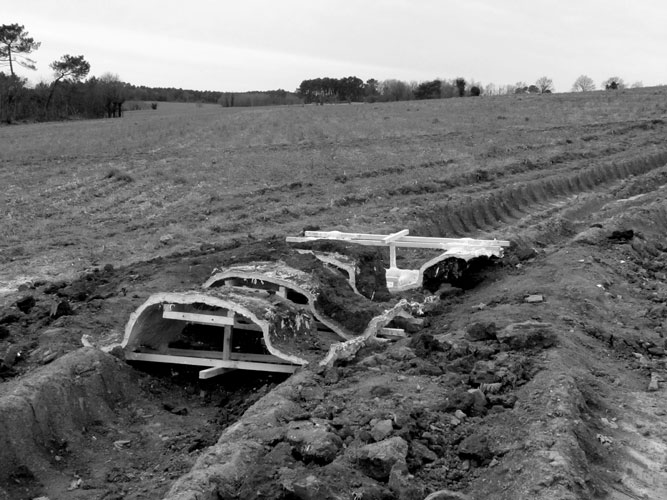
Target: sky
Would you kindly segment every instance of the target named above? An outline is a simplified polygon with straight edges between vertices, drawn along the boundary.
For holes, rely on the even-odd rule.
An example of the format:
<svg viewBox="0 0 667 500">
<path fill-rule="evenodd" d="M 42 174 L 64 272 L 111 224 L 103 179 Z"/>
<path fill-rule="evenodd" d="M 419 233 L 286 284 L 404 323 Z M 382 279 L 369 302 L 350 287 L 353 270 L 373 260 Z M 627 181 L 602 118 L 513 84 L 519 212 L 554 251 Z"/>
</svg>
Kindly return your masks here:
<svg viewBox="0 0 667 500">
<path fill-rule="evenodd" d="M 0 24 L 20 24 L 42 46 L 29 57 L 37 61 L 37 72 L 19 68 L 16 72 L 34 83 L 53 80 L 49 64 L 66 54 L 83 56 L 91 65 L 90 77 L 110 73 L 133 85 L 233 92 L 276 89 L 295 90 L 304 79 L 355 76 L 365 80 L 397 79 L 410 82 L 462 77 L 477 83 L 503 85 L 524 82 L 531 84 L 544 75 L 552 79 L 556 92 L 568 92 L 579 75 L 590 76 L 598 87 L 610 76 L 619 76 L 628 84 L 641 81 L 644 86 L 667 84 L 667 3 L 663 0 L 275 0 L 25 0 L 5 1 L 0 11 Z"/>
</svg>

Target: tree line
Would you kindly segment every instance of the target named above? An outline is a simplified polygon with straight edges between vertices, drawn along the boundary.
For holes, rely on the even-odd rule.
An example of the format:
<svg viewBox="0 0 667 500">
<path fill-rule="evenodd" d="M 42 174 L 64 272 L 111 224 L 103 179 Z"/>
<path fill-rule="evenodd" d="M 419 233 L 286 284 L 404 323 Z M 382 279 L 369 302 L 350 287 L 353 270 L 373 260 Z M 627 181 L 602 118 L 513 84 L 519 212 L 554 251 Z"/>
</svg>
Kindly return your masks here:
<svg viewBox="0 0 667 500">
<path fill-rule="evenodd" d="M 106 73 L 99 77 L 88 77 L 90 65 L 83 56 L 66 54 L 50 64 L 54 80 L 29 87 L 27 79 L 16 75 L 17 66 L 35 71 L 35 62 L 28 56 L 41 46 L 20 24 L 0 24 L 0 67 L 7 67 L 9 72 L 0 71 L 0 118 L 1 122 L 52 120 L 72 118 L 120 117 L 124 109 L 131 108 L 141 103 L 152 102 L 151 107 L 156 108 L 159 102 L 215 103 L 225 107 L 284 105 L 307 103 L 380 102 L 510 94 L 548 94 L 555 91 L 552 80 L 544 75 L 531 85 L 521 81 L 508 85 L 482 84 L 473 80 L 469 81 L 461 77 L 417 82 L 407 82 L 395 79 L 380 81 L 372 78 L 365 81 L 355 76 L 340 78 L 325 77 L 303 80 L 294 93 L 280 89 L 268 91 L 238 93 L 138 86 L 123 82 L 116 74 Z M 573 84 L 572 91 L 596 91 L 594 80 L 582 74 Z M 602 82 L 602 88 L 610 91 L 628 87 L 622 78 L 615 76 Z M 631 87 L 642 87 L 641 82 L 635 82 Z"/>
<path fill-rule="evenodd" d="M 90 64 L 83 55 L 64 55 L 49 65 L 54 74 L 51 82 L 41 82 L 33 87 L 28 85 L 28 80 L 16 74 L 18 67 L 35 70 L 35 63 L 29 56 L 42 44 L 34 40 L 21 24 L 0 25 L 0 67 L 7 68 L 9 72 L 0 71 L 0 122 L 58 120 L 76 118 L 120 117 L 125 109 L 133 109 L 141 103 L 150 102 L 152 108 L 156 108 L 159 102 L 178 102 L 211 103 L 226 106 L 258 106 L 302 103 L 301 99 L 293 93 L 280 89 L 274 91 L 231 93 L 216 91 L 185 90 L 180 88 L 157 88 L 138 86 L 123 82 L 116 74 L 106 73 L 99 77 L 88 77 Z"/>
</svg>

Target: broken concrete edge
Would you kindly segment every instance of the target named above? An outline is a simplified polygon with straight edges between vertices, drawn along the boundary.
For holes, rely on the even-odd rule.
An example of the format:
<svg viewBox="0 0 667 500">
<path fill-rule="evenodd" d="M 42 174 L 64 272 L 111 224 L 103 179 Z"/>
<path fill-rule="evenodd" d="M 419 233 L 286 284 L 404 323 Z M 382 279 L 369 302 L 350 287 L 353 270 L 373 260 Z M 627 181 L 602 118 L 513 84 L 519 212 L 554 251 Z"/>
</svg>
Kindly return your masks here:
<svg viewBox="0 0 667 500">
<path fill-rule="evenodd" d="M 343 339 L 348 340 L 354 338 L 354 334 L 341 325 L 319 312 L 315 306 L 317 299 L 318 291 L 312 282 L 311 276 L 303 271 L 292 268 L 281 262 L 259 262 L 251 264 L 231 267 L 212 276 L 202 286 L 207 289 L 221 288 L 226 280 L 243 279 L 262 283 L 267 282 L 280 287 L 284 287 L 300 294 L 307 298 L 309 309 L 316 319 L 333 331 Z"/>
<path fill-rule="evenodd" d="M 251 299 L 255 304 L 254 312 L 240 303 L 239 298 L 242 297 L 248 303 L 249 295 L 244 296 L 238 293 L 231 293 L 226 297 L 212 289 L 204 291 L 172 292 L 152 294 L 136 311 L 131 314 L 125 329 L 125 333 L 121 346 L 127 353 L 139 345 L 138 337 L 142 332 L 144 316 L 152 308 L 159 307 L 165 304 L 201 304 L 230 310 L 249 319 L 261 328 L 263 337 L 266 347 L 270 354 L 290 363 L 298 365 L 307 365 L 308 361 L 300 357 L 283 352 L 272 344 L 271 335 L 272 321 L 275 317 L 270 314 L 272 310 L 271 304 L 256 296 Z"/>
<path fill-rule="evenodd" d="M 473 259 L 481 257 L 493 257 L 502 258 L 503 254 L 503 247 L 492 245 L 485 247 L 480 246 L 470 247 L 462 246 L 449 249 L 441 254 L 431 259 L 422 265 L 418 270 L 388 269 L 387 271 L 388 277 L 392 272 L 397 279 L 396 283 L 393 287 L 389 287 L 389 292 L 396 293 L 423 287 L 424 274 L 429 269 L 448 259 L 460 259 L 467 262 Z"/>
<path fill-rule="evenodd" d="M 380 329 L 390 323 L 396 317 L 411 310 L 411 304 L 405 299 L 401 299 L 397 304 L 380 315 L 373 318 L 366 328 L 363 334 L 355 338 L 332 345 L 329 350 L 326 356 L 319 364 L 322 367 L 332 367 L 336 361 L 350 359 L 363 347 L 372 339 L 376 337 Z"/>
<path fill-rule="evenodd" d="M 442 253 L 424 263 L 419 269 L 401 269 L 397 267 L 386 268 L 387 288 L 392 294 L 420 288 L 423 286 L 424 274 L 430 268 L 448 259 L 460 259 L 466 261 L 482 257 L 492 257 L 503 258 L 503 247 L 509 245 L 510 241 L 484 240 L 473 240 L 468 238 L 456 239 L 456 243 L 450 243 L 451 247 Z M 357 294 L 354 279 L 356 265 L 351 263 L 349 257 L 337 254 L 307 250 L 300 250 L 301 253 L 309 252 L 322 262 L 337 267 L 345 272 L 350 278 L 348 280 Z M 328 238 L 308 237 L 287 238 L 288 242 L 310 242 Z M 348 243 L 356 243 L 354 239 L 340 239 Z M 483 241 L 487 241 L 486 246 L 479 243 Z"/>
</svg>

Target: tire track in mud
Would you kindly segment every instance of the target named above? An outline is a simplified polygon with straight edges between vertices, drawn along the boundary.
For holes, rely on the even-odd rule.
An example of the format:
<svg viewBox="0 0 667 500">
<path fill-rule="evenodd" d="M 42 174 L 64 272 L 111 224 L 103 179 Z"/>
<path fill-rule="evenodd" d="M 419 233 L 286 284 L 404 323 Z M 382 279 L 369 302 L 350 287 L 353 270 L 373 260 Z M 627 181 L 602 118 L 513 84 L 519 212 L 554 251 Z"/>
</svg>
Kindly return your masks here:
<svg viewBox="0 0 667 500">
<path fill-rule="evenodd" d="M 414 229 L 414 233 L 427 236 L 468 236 L 509 224 L 516 225 L 516 221 L 529 214 L 533 214 L 553 207 L 555 203 L 565 197 L 592 191 L 602 188 L 608 184 L 626 179 L 632 176 L 641 176 L 667 164 L 667 150 L 631 161 L 594 166 L 568 175 L 560 173 L 544 178 L 495 190 L 478 197 L 469 196 L 465 199 L 449 200 L 434 209 L 430 207 L 417 215 L 417 219 L 424 221 Z M 647 190 L 655 189 L 657 185 L 646 185 Z"/>
</svg>

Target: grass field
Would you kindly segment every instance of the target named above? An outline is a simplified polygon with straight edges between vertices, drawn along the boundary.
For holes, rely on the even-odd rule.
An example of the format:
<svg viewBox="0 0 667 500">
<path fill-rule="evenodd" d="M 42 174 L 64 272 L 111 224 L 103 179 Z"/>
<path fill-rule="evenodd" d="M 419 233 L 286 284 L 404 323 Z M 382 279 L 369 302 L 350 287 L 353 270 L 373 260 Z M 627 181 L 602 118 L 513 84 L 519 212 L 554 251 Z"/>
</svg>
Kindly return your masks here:
<svg viewBox="0 0 667 500">
<path fill-rule="evenodd" d="M 122 119 L 0 126 L 0 381 L 0 498 L 144 499 L 225 498 L 444 498 L 514 500 L 667 498 L 666 438 L 667 322 L 667 87 L 611 92 L 490 97 L 378 104 L 229 109 L 216 106 L 161 104 L 157 110 L 129 112 Z M 369 339 L 361 350 L 325 369 L 309 365 L 274 390 L 276 380 L 254 382 L 245 370 L 232 371 L 205 385 L 181 365 L 150 374 L 81 343 L 101 347 L 120 342 L 128 318 L 152 293 L 199 289 L 214 269 L 282 258 L 312 273 L 314 257 L 298 253 L 282 240 L 309 227 L 384 234 L 408 227 L 412 235 L 498 238 L 512 241 L 501 259 L 450 259 L 436 291 L 412 290 L 368 307 L 374 311 L 404 299 L 425 314 L 397 341 Z M 355 319 L 368 312 L 353 298 L 339 312 Z M 397 266 L 407 270 L 420 255 L 401 249 Z M 324 351 L 322 332 L 314 332 L 309 354 Z M 387 264 L 373 253 L 373 272 Z M 359 266 L 362 254 L 347 248 Z M 262 293 L 279 305 L 284 298 Z"/>
<path fill-rule="evenodd" d="M 646 120 L 661 119 L 667 114 L 666 90 L 650 88 L 619 92 L 497 97 L 353 105 L 252 108 L 224 108 L 212 105 L 161 103 L 157 110 L 127 112 L 124 118 L 0 127 L 0 175 L 2 179 L 0 235 L 0 289 L 25 279 L 71 275 L 96 265 L 125 263 L 242 237 L 293 234 L 308 225 L 350 230 L 383 231 L 420 226 L 435 205 L 556 173 L 561 168 L 627 159 L 629 149 L 649 154 L 660 149 L 652 134 L 641 135 Z"/>
</svg>

